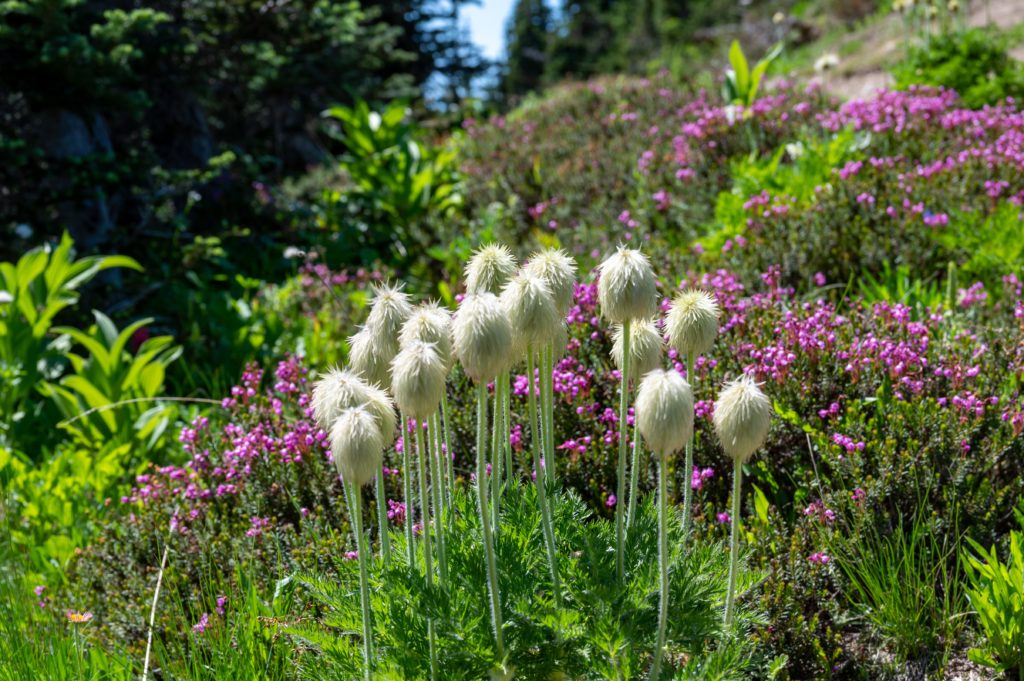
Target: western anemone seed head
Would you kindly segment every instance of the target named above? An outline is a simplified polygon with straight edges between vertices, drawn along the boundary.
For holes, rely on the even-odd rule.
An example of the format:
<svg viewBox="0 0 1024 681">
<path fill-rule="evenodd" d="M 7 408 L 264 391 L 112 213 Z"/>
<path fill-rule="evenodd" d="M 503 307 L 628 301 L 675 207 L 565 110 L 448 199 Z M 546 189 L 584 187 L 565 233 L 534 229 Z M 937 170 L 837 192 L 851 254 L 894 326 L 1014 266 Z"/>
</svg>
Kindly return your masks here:
<svg viewBox="0 0 1024 681">
<path fill-rule="evenodd" d="M 384 441 L 376 420 L 369 410 L 363 407 L 354 407 L 342 411 L 330 430 L 332 457 L 338 472 L 343 479 L 358 486 L 363 486 L 372 480 L 383 457 Z"/>
<path fill-rule="evenodd" d="M 598 297 L 603 316 L 610 321 L 620 323 L 630 320 L 653 318 L 656 312 L 657 296 L 655 276 L 649 259 L 639 251 L 620 246 L 615 253 L 606 259 L 600 266 L 600 278 L 598 284 Z"/>
<path fill-rule="evenodd" d="M 365 325 L 374 328 L 381 334 L 393 338 L 397 338 L 402 326 L 411 314 L 413 310 L 409 295 L 403 292 L 402 285 L 390 286 L 386 285 L 374 285 L 370 312 Z"/>
<path fill-rule="evenodd" d="M 769 400 L 750 376 L 743 375 L 728 384 L 720 394 L 715 404 L 714 419 L 715 428 L 724 450 L 734 461 L 745 462 L 763 445 L 769 430 L 772 407 Z"/>
<path fill-rule="evenodd" d="M 636 401 L 636 422 L 640 433 L 653 451 L 663 457 L 673 454 L 683 448 L 692 437 L 694 418 L 694 397 L 689 384 L 677 371 L 658 368 L 646 374 L 640 384 Z"/>
<path fill-rule="evenodd" d="M 507 283 L 515 274 L 517 267 L 516 259 L 507 246 L 498 244 L 491 244 L 476 251 L 470 260 L 465 270 L 467 293 L 472 294 L 487 292 L 498 295 Z"/>
<path fill-rule="evenodd" d="M 332 425 L 343 411 L 355 407 L 365 407 L 375 418 L 380 429 L 385 447 L 390 447 L 396 437 L 396 418 L 392 401 L 386 392 L 374 385 L 369 385 L 353 372 L 335 368 L 328 371 L 314 386 L 311 404 L 316 422 L 325 430 L 330 431 Z"/>
<path fill-rule="evenodd" d="M 399 346 L 404 347 L 415 341 L 420 341 L 434 344 L 439 355 L 446 366 L 450 368 L 452 362 L 451 319 L 450 313 L 435 302 L 422 304 L 416 307 L 403 326 L 399 335 Z"/>
<path fill-rule="evenodd" d="M 689 353 L 702 354 L 711 349 L 718 330 L 718 324 L 721 311 L 716 299 L 710 294 L 702 290 L 690 289 L 676 295 L 667 314 L 665 324 L 670 344 L 684 357 Z"/>
<path fill-rule="evenodd" d="M 380 328 L 367 324 L 359 329 L 357 333 L 350 337 L 349 361 L 350 369 L 369 384 L 376 384 L 386 389 L 391 389 L 391 363 L 398 350 L 397 336 L 383 333 Z"/>
<path fill-rule="evenodd" d="M 660 367 L 663 355 L 662 336 L 653 320 L 643 320 L 632 323 L 630 329 L 630 374 L 628 378 L 636 380 L 641 378 L 649 372 Z M 613 329 L 613 338 L 612 357 L 617 367 L 622 371 L 623 365 L 623 328 L 622 324 L 616 324 Z"/>
<path fill-rule="evenodd" d="M 502 370 L 507 367 L 512 349 L 512 329 L 497 297 L 490 293 L 468 294 L 463 300 L 453 320 L 453 331 L 454 351 L 470 378 L 477 383 L 491 380 Z"/>
<path fill-rule="evenodd" d="M 559 316 L 564 317 L 572 306 L 575 294 L 575 284 L 576 262 L 566 253 L 560 249 L 548 248 L 533 254 L 524 269 L 528 273 L 542 278 L 550 288 Z"/>
<path fill-rule="evenodd" d="M 419 420 L 429 417 L 437 410 L 444 394 L 447 366 L 438 352 L 434 344 L 416 340 L 409 343 L 401 349 L 394 359 L 392 373 L 393 378 L 392 391 L 400 410 L 405 414 Z"/>
<path fill-rule="evenodd" d="M 531 343 L 537 346 L 546 345 L 556 337 L 561 320 L 551 290 L 544 279 L 523 270 L 518 273 L 505 287 L 499 299 L 503 312 L 507 317 L 517 341 L 517 346 Z"/>
</svg>

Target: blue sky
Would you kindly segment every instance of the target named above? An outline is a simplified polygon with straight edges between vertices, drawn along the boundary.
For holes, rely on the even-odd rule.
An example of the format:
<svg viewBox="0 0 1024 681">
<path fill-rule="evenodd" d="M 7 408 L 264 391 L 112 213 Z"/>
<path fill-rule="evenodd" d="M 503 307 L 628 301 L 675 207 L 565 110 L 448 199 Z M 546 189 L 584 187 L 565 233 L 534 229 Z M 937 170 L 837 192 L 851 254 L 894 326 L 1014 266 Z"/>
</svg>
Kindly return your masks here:
<svg viewBox="0 0 1024 681">
<path fill-rule="evenodd" d="M 480 6 L 465 6 L 462 10 L 463 19 L 468 23 L 473 41 L 481 46 L 485 56 L 494 59 L 501 57 L 504 47 L 505 29 L 506 21 L 510 14 L 512 8 L 513 0 L 483 0 Z"/>
</svg>

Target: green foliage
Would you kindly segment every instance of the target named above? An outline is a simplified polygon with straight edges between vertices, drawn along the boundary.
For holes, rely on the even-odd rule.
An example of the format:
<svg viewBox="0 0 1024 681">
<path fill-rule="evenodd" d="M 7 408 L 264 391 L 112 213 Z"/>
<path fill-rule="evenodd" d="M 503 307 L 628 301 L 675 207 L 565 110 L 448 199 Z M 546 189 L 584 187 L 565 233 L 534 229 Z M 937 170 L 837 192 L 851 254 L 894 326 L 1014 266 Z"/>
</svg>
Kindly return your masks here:
<svg viewBox="0 0 1024 681">
<path fill-rule="evenodd" d="M 948 251 L 963 254 L 958 269 L 965 279 L 982 281 L 988 284 L 995 284 L 1006 272 L 1019 272 L 1024 264 L 1024 241 L 1020 240 L 1021 207 L 1009 201 L 998 201 L 991 212 L 979 211 L 965 211 L 957 213 L 947 229 L 933 234 L 935 241 Z"/>
<path fill-rule="evenodd" d="M 150 337 L 142 341 L 133 356 L 128 350 L 129 341 L 152 323 L 153 319 L 142 319 L 119 331 L 107 316 L 94 310 L 96 324 L 87 331 L 69 327 L 57 327 L 52 330 L 63 335 L 55 342 L 81 345 L 88 353 L 84 355 L 64 352 L 74 371 L 55 382 L 45 382 L 40 391 L 55 402 L 65 419 L 60 425 L 70 434 L 77 445 L 85 449 L 120 444 L 131 444 L 136 456 L 142 456 L 158 447 L 172 418 L 176 415 L 176 409 L 156 401 L 163 390 L 166 368 L 182 354 L 182 347 L 173 345 L 171 336 Z"/>
<path fill-rule="evenodd" d="M 3 378 L 3 390 L 0 396 L 0 447 L 36 453 L 41 443 L 50 441 L 51 434 L 43 427 L 42 402 L 31 398 L 41 391 L 45 382 L 61 375 L 66 354 L 59 343 L 48 337 L 56 331 L 51 326 L 59 312 L 78 303 L 80 288 L 103 270 L 120 267 L 141 269 L 133 259 L 122 256 L 92 256 L 75 259 L 71 237 L 65 233 L 56 248 L 46 245 L 31 250 L 14 263 L 0 263 L 3 287 L 0 291 L 0 374 Z"/>
<path fill-rule="evenodd" d="M 1024 675 L 1024 532 L 1012 530 L 1008 538 L 1008 561 L 1001 561 L 994 546 L 988 551 L 976 541 L 968 539 L 973 552 L 964 551 L 963 560 L 968 579 L 966 595 L 978 619 L 985 637 L 984 646 L 970 650 L 971 660 L 1003 672 L 1009 677 Z M 1024 528 L 1024 511 L 1016 509 L 1017 522 Z"/>
<path fill-rule="evenodd" d="M 832 554 L 848 581 L 845 596 L 886 648 L 895 655 L 899 663 L 932 654 L 939 645 L 949 649 L 955 645 L 964 623 L 961 615 L 966 604 L 956 565 L 959 545 L 954 541 L 948 546 L 928 524 L 924 512 L 918 512 L 906 528 L 902 520 L 895 522 L 893 528 L 858 528 L 849 537 L 835 532 L 829 541 Z M 857 525 L 867 520 L 858 513 Z"/>
<path fill-rule="evenodd" d="M 933 310 L 944 304 L 950 307 L 952 302 L 942 289 L 934 276 L 924 279 L 912 276 L 909 266 L 901 264 L 894 268 L 887 262 L 882 265 L 881 272 L 876 276 L 868 272 L 863 273 L 858 281 L 859 291 L 865 302 L 871 304 L 879 302 L 896 303 L 905 305 L 912 309 L 917 318 L 921 318 Z"/>
<path fill-rule="evenodd" d="M 1008 55 L 1005 42 L 985 29 L 971 29 L 960 32 L 949 32 L 929 38 L 925 44 L 912 50 L 908 60 L 892 69 L 898 88 L 905 89 L 913 85 L 927 85 L 940 86 L 954 90 L 959 94 L 966 106 L 974 108 L 1005 103 L 1007 96 L 1020 100 L 1024 95 L 1024 66 Z"/>
<path fill-rule="evenodd" d="M 376 254 L 392 252 L 398 260 L 407 259 L 414 244 L 428 240 L 431 236 L 416 228 L 425 217 L 432 216 L 442 220 L 461 203 L 457 158 L 454 149 L 424 144 L 416 139 L 423 134 L 410 120 L 408 108 L 403 103 L 393 103 L 381 112 L 373 111 L 365 101 L 359 101 L 352 107 L 333 107 L 324 114 L 339 123 L 333 135 L 345 145 L 346 152 L 341 158 L 341 165 L 355 186 L 350 192 L 329 192 L 327 201 L 336 205 L 337 216 L 331 222 L 332 227 L 343 230 L 341 237 L 347 244 L 358 245 L 363 261 L 371 261 Z"/>
<path fill-rule="evenodd" d="M 725 101 L 731 104 L 751 107 L 756 99 L 764 75 L 771 63 L 781 52 L 783 47 L 781 43 L 777 45 L 751 69 L 738 39 L 731 43 L 728 55 L 731 68 L 726 71 L 722 94 Z"/>
<path fill-rule="evenodd" d="M 505 664 L 519 678 L 549 678 L 562 672 L 581 679 L 641 678 L 649 664 L 657 617 L 656 514 L 649 498 L 644 501 L 628 538 L 626 582 L 618 584 L 614 555 L 614 527 L 610 521 L 595 518 L 576 495 L 554 495 L 554 518 L 560 570 L 566 590 L 561 610 L 553 602 L 540 527 L 541 519 L 532 485 L 515 484 L 503 495 L 502 516 L 496 543 L 507 643 Z M 483 550 L 473 495 L 460 489 L 455 496 L 455 515 L 444 521 L 450 578 L 447 587 L 429 584 L 400 560 L 406 555 L 403 532 L 392 531 L 392 551 L 400 562 L 385 570 L 379 560 L 372 561 L 371 581 L 377 672 L 385 677 L 422 678 L 429 673 L 425 615 L 436 622 L 439 665 L 451 679 L 480 679 L 504 661 L 495 658 L 488 609 Z M 728 578 L 727 552 L 719 541 L 683 545 L 679 521 L 674 512 L 670 518 L 672 587 L 668 641 L 673 665 L 685 658 L 684 678 L 736 679 L 752 667 L 752 652 L 742 639 L 721 631 L 721 609 Z M 297 642 L 317 648 L 323 658 L 312 678 L 357 677 L 362 665 L 359 644 L 347 634 L 360 628 L 359 602 L 351 596 L 359 583 L 355 560 L 337 565 L 338 576 L 300 575 L 296 581 L 320 614 L 315 620 L 284 628 Z M 746 628 L 757 621 L 756 614 L 744 607 L 740 627 Z M 745 570 L 741 574 L 741 587 L 749 589 L 758 576 Z"/>
</svg>

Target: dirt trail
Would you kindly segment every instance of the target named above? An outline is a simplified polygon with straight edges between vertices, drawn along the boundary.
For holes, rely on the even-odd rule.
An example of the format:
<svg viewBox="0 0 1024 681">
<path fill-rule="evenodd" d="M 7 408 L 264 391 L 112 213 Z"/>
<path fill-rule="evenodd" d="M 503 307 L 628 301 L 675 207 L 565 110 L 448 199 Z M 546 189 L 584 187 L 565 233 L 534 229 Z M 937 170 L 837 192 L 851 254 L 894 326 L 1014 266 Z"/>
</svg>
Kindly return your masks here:
<svg viewBox="0 0 1024 681">
<path fill-rule="evenodd" d="M 884 67 L 902 57 L 904 49 L 904 27 L 899 17 L 894 15 L 869 27 L 850 34 L 835 46 L 834 50 L 841 53 L 844 44 L 856 43 L 854 54 L 842 58 L 838 71 L 821 79 L 827 90 L 846 99 L 859 99 L 870 97 L 878 89 L 890 86 L 894 80 Z M 1002 29 L 1006 29 L 1024 21 L 1024 0 L 977 0 L 969 3 L 968 25 L 978 27 L 991 23 Z M 1009 52 L 1015 58 L 1024 59 L 1024 46 L 1017 46 Z"/>
</svg>

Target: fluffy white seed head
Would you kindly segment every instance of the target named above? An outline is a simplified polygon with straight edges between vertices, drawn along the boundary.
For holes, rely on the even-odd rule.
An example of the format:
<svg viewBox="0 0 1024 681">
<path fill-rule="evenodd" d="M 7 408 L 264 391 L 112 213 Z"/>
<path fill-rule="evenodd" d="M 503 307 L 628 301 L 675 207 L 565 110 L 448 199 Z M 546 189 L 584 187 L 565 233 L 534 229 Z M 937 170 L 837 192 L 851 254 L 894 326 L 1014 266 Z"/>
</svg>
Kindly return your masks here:
<svg viewBox="0 0 1024 681">
<path fill-rule="evenodd" d="M 635 380 L 641 378 L 649 372 L 662 366 L 663 350 L 662 336 L 653 320 L 637 320 L 632 323 L 630 329 L 630 374 L 628 378 Z M 612 356 L 616 365 L 621 371 L 623 367 L 623 328 L 622 324 L 616 324 L 613 329 L 613 339 Z"/>
<path fill-rule="evenodd" d="M 557 362 L 563 358 L 566 354 L 569 341 L 568 326 L 564 321 L 559 324 L 556 333 L 553 339 L 553 351 L 554 349 L 553 361 Z"/>
<path fill-rule="evenodd" d="M 664 458 L 684 448 L 692 436 L 694 419 L 694 398 L 690 386 L 676 370 L 655 369 L 646 374 L 640 384 L 636 400 L 636 421 L 638 429 L 652 451 Z"/>
<path fill-rule="evenodd" d="M 399 336 L 399 347 L 404 347 L 415 341 L 420 341 L 434 344 L 439 355 L 449 369 L 452 363 L 451 314 L 435 302 L 418 305 L 403 326 Z"/>
<path fill-rule="evenodd" d="M 379 333 L 396 339 L 402 326 L 413 310 L 409 295 L 403 292 L 401 285 L 391 286 L 386 284 L 374 286 L 370 312 L 366 322 L 366 326 L 376 329 Z"/>
<path fill-rule="evenodd" d="M 666 329 L 671 346 L 685 357 L 688 353 L 703 354 L 710 350 L 717 334 L 721 310 L 715 298 L 704 290 L 690 289 L 676 295 L 672 302 L 666 318 Z"/>
<path fill-rule="evenodd" d="M 438 352 L 434 344 L 421 341 L 412 341 L 403 347 L 394 359 L 392 373 L 393 379 L 392 390 L 400 410 L 408 416 L 421 420 L 430 416 L 437 410 L 445 391 L 445 382 L 447 374 L 447 366 Z"/>
<path fill-rule="evenodd" d="M 391 364 L 399 349 L 396 334 L 389 335 L 383 332 L 380 327 L 368 325 L 360 328 L 355 335 L 350 337 L 349 360 L 350 369 L 368 383 L 378 385 L 386 389 L 391 388 Z"/>
<path fill-rule="evenodd" d="M 726 385 L 715 403 L 714 422 L 716 431 L 726 454 L 735 461 L 746 462 L 765 441 L 769 430 L 772 407 L 770 401 L 750 376 L 744 375 Z"/>
<path fill-rule="evenodd" d="M 369 385 L 353 372 L 336 368 L 328 371 L 314 386 L 311 403 L 316 421 L 323 429 L 329 432 L 333 424 L 344 410 L 356 407 L 365 407 L 376 419 L 386 448 L 396 439 L 396 418 L 392 401 L 385 391 L 374 385 Z"/>
<path fill-rule="evenodd" d="M 528 273 L 543 278 L 548 285 L 552 293 L 559 316 L 564 317 L 572 306 L 575 294 L 575 284 L 576 262 L 566 253 L 560 249 L 548 248 L 533 254 L 524 269 Z"/>
<path fill-rule="evenodd" d="M 487 292 L 498 295 L 510 279 L 515 275 L 517 264 L 515 257 L 507 246 L 499 244 L 490 244 L 476 251 L 469 261 L 465 271 L 466 279 L 467 293 L 474 294 Z"/>
<path fill-rule="evenodd" d="M 557 336 L 561 318 L 557 310 L 550 288 L 544 279 L 522 270 L 505 287 L 499 299 L 503 312 L 507 317 L 516 338 L 516 347 L 531 343 L 536 348 L 547 345 Z"/>
<path fill-rule="evenodd" d="M 346 481 L 359 486 L 365 485 L 372 480 L 383 457 L 384 441 L 376 420 L 369 410 L 363 407 L 354 407 L 341 412 L 331 429 L 331 450 L 333 459 L 339 475 Z"/>
<path fill-rule="evenodd" d="M 600 266 L 600 278 L 598 284 L 598 299 L 604 317 L 610 321 L 620 323 L 630 320 L 651 318 L 655 316 L 657 303 L 656 279 L 649 259 L 641 251 L 620 246 L 615 253 L 607 258 Z"/>
<path fill-rule="evenodd" d="M 512 349 L 512 329 L 497 297 L 490 293 L 468 294 L 463 300 L 453 320 L 453 337 L 455 354 L 472 380 L 478 383 L 489 381 L 508 366 Z"/>
</svg>

